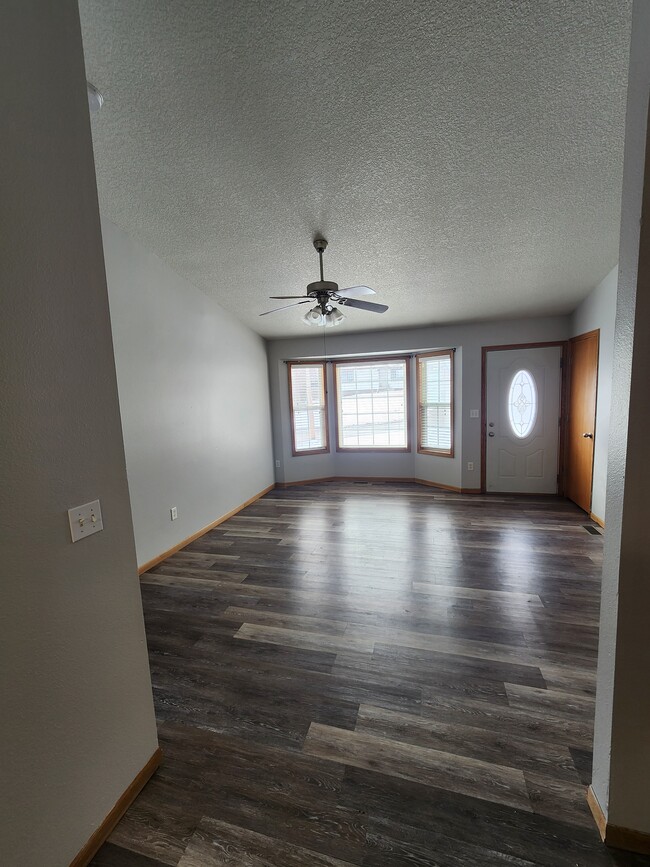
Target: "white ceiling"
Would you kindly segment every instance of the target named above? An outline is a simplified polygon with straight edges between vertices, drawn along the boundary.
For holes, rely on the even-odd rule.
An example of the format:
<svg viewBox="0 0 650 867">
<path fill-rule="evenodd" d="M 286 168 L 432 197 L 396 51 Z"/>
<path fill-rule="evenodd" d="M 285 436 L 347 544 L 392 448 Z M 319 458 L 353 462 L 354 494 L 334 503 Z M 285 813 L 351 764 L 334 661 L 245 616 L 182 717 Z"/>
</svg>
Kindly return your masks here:
<svg viewBox="0 0 650 867">
<path fill-rule="evenodd" d="M 300 319 L 307 305 L 261 318 L 258 314 L 282 303 L 267 300 L 270 294 L 299 294 L 318 274 L 312 236 L 321 232 L 329 240 L 325 276 L 345 286 L 366 282 L 391 309 L 382 316 L 348 309 L 342 328 L 350 331 L 570 311 L 617 261 L 628 40 L 632 0 L 374 0 L 175 0 L 80 0 L 88 77 L 106 97 L 103 110 L 92 119 L 102 212 L 185 277 L 267 338 L 307 333 Z"/>
</svg>

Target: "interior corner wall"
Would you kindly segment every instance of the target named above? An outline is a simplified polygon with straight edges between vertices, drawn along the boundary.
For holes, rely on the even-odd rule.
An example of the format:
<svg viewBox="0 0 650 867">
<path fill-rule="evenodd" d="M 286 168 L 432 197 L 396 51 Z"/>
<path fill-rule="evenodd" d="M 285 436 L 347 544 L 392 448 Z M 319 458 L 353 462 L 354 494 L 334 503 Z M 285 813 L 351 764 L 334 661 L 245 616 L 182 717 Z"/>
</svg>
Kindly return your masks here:
<svg viewBox="0 0 650 867">
<path fill-rule="evenodd" d="M 138 561 L 140 566 L 165 552 L 273 484 L 273 472 L 267 360 L 265 342 L 214 301 L 178 275 L 106 218 L 102 225 L 121 414 Z M 177 507 L 178 519 L 172 522 L 169 509 Z"/>
<path fill-rule="evenodd" d="M 354 334 L 326 334 L 327 357 L 384 353 L 413 353 L 429 349 L 456 347 L 455 372 L 455 458 L 419 455 L 413 447 L 410 454 L 370 453 L 337 453 L 335 447 L 334 413 L 330 412 L 330 454 L 293 457 L 291 447 L 287 359 L 323 357 L 323 335 L 318 335 L 269 341 L 268 346 L 270 377 L 274 457 L 281 465 L 276 470 L 276 482 L 286 483 L 333 476 L 388 477 L 418 478 L 435 483 L 468 489 L 480 489 L 481 467 L 481 418 L 470 418 L 470 411 L 481 407 L 481 347 L 517 343 L 565 341 L 569 335 L 569 316 L 560 316 L 507 321 L 422 327 L 414 329 L 373 331 Z M 411 419 L 415 418 L 415 394 L 411 387 Z M 474 469 L 468 470 L 468 463 L 473 463 Z M 416 436 L 412 423 L 411 436 Z"/>
<path fill-rule="evenodd" d="M 650 775 L 650 692 L 647 687 L 650 656 L 647 621 L 650 604 L 650 560 L 647 539 L 647 501 L 650 473 L 647 457 L 647 430 L 650 419 L 648 380 L 650 376 L 650 344 L 648 334 L 650 319 L 650 275 L 648 221 L 641 218 L 650 207 L 650 148 L 648 140 L 648 110 L 650 99 L 650 2 L 635 0 L 633 8 L 626 122 L 617 301 L 607 480 L 607 526 L 604 545 L 592 781 L 593 791 L 610 824 L 650 836 L 650 812 L 648 808 L 648 779 Z"/>
<path fill-rule="evenodd" d="M 607 457 L 609 437 L 609 420 L 612 396 L 612 373 L 614 353 L 614 339 L 618 277 L 618 266 L 616 266 L 587 297 L 574 312 L 571 319 L 571 336 L 577 336 L 596 329 L 600 330 L 599 341 L 598 379 L 594 453 L 592 499 L 591 512 L 604 522 L 606 515 Z"/>
<path fill-rule="evenodd" d="M 0 515 L 0 764 L 3 796 L 0 800 L 0 863 L 14 867 L 61 867 L 71 862 L 157 749 L 157 742 L 118 404 L 77 0 L 5 0 L 0 31 L 0 108 L 3 126 L 0 171 L 0 278 L 3 312 L 0 322 L 0 378 L 2 397 Z M 72 545 L 67 510 L 99 497 L 101 502 L 104 530 Z"/>
</svg>

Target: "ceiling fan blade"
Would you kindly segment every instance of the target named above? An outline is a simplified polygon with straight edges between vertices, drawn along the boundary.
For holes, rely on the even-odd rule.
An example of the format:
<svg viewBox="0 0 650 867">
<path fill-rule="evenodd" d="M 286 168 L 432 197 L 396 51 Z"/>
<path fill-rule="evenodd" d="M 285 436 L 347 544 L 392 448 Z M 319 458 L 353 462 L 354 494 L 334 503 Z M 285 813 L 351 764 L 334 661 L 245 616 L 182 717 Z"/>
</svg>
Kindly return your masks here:
<svg viewBox="0 0 650 867">
<path fill-rule="evenodd" d="M 260 314 L 258 315 L 262 316 L 267 315 L 271 313 L 277 312 L 281 310 L 286 309 L 297 306 L 301 304 L 309 303 L 313 301 L 310 297 L 309 299 L 292 304 L 283 306 Z"/>
<path fill-rule="evenodd" d="M 383 313 L 389 309 L 387 305 L 380 304 L 358 300 L 350 298 L 341 298 L 339 303 L 343 306 L 348 307 L 352 307 L 378 313 Z"/>
<path fill-rule="evenodd" d="M 337 290 L 336 294 L 341 297 L 345 297 L 354 298 L 366 295 L 376 294 L 376 291 L 367 286 L 354 286 L 340 290 Z"/>
<path fill-rule="evenodd" d="M 296 296 L 298 295 L 284 296 L 268 296 L 272 299 L 277 300 L 294 299 L 303 298 L 307 298 L 311 296 L 303 295 Z"/>
</svg>

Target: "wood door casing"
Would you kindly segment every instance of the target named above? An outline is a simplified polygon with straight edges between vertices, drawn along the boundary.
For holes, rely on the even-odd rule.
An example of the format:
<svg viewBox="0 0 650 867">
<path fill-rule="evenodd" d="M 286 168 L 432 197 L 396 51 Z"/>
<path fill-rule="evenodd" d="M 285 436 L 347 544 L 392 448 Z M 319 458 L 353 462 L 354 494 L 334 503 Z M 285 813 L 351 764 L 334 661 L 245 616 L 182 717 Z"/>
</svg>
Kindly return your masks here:
<svg viewBox="0 0 650 867">
<path fill-rule="evenodd" d="M 591 508 L 598 371 L 599 341 L 599 329 L 573 338 L 569 341 L 568 362 L 568 419 L 566 427 L 566 476 L 565 495 L 588 513 Z"/>
</svg>

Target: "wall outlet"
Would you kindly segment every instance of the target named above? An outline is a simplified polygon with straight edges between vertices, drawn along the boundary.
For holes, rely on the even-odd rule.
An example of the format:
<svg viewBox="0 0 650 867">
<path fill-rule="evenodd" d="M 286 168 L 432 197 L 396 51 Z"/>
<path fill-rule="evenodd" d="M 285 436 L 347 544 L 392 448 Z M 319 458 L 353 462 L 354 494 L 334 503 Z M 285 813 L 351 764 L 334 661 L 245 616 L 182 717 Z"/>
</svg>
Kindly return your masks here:
<svg viewBox="0 0 650 867">
<path fill-rule="evenodd" d="M 280 460 L 276 460 L 275 462 L 275 466 L 276 468 L 280 468 L 281 464 Z"/>
<path fill-rule="evenodd" d="M 173 522 L 177 519 L 178 515 L 177 507 L 175 506 L 170 508 L 170 517 Z"/>
<path fill-rule="evenodd" d="M 468 462 L 467 465 L 467 470 L 469 471 L 473 471 L 474 469 L 474 462 Z"/>
<path fill-rule="evenodd" d="M 479 410 L 477 409 L 474 409 L 470 410 L 470 418 L 479 418 Z"/>
<path fill-rule="evenodd" d="M 93 534 L 103 530 L 103 522 L 99 499 L 68 510 L 68 514 L 71 533 L 71 538 L 73 543 Z"/>
</svg>

